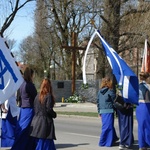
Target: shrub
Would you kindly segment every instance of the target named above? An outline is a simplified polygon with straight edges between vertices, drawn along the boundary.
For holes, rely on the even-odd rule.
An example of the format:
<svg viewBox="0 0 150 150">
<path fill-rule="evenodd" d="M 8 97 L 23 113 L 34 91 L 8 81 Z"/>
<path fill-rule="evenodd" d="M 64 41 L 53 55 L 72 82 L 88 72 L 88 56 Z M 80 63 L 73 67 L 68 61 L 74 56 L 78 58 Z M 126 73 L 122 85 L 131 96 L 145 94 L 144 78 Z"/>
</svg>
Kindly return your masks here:
<svg viewBox="0 0 150 150">
<path fill-rule="evenodd" d="M 82 102 L 82 100 L 81 96 L 78 96 L 77 94 L 73 94 L 75 95 L 68 97 L 70 98 L 65 99 L 65 102 L 70 103 L 77 103 Z"/>
</svg>

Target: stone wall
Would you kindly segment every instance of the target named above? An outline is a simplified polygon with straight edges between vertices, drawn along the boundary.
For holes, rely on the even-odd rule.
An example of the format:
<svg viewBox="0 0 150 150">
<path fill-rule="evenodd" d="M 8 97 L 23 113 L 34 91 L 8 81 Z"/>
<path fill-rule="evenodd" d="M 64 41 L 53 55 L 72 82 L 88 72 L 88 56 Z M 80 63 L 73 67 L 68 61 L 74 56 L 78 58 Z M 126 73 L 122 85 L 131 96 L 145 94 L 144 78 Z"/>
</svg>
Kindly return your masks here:
<svg viewBox="0 0 150 150">
<path fill-rule="evenodd" d="M 66 81 L 68 80 L 63 81 L 59 80 L 60 81 L 56 80 L 51 80 L 52 85 L 53 89 L 54 97 L 55 95 L 56 102 L 61 102 L 62 101 L 62 97 L 66 99 L 67 98 L 71 95 L 71 82 L 73 81 Z"/>
<path fill-rule="evenodd" d="M 76 80 L 76 88 L 75 92 L 76 94 L 81 96 L 83 101 L 91 102 L 95 103 L 97 98 L 97 92 L 98 94 L 100 80 L 90 81 L 88 81 L 88 87 L 89 88 L 85 89 L 82 87 L 83 83 L 83 81 L 81 80 Z M 53 92 L 56 99 L 56 102 L 62 102 L 62 98 L 66 99 L 67 98 L 71 96 L 72 94 L 71 89 L 72 85 L 72 81 L 70 80 L 59 81 L 57 80 L 52 80 L 54 81 L 50 81 L 52 82 Z"/>
</svg>

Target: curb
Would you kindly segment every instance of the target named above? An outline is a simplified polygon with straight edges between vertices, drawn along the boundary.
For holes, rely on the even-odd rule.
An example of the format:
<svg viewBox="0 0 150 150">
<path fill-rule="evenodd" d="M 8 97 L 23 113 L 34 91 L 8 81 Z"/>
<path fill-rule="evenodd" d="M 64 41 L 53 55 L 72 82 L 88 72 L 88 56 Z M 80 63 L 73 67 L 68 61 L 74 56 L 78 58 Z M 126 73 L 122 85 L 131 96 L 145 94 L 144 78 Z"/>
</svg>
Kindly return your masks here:
<svg viewBox="0 0 150 150">
<path fill-rule="evenodd" d="M 88 107 L 93 108 L 93 107 L 97 108 L 97 105 L 92 103 L 57 103 L 56 102 L 55 107 Z"/>
</svg>

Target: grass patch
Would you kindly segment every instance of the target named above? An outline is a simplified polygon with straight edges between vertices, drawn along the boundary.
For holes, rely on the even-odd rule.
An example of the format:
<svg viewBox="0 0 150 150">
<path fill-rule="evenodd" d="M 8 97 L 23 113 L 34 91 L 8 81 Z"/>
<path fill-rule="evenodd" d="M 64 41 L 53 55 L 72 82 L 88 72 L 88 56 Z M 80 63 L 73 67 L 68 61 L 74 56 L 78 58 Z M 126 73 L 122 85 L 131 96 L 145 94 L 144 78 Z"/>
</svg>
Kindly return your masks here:
<svg viewBox="0 0 150 150">
<path fill-rule="evenodd" d="M 70 116 L 68 115 L 80 116 L 93 117 L 98 117 L 98 113 L 94 112 L 69 112 L 61 111 L 57 111 L 57 114 L 66 115 Z M 133 116 L 134 119 L 137 119 L 135 118 L 137 117 Z M 115 118 L 119 118 L 116 116 L 115 114 Z"/>
<path fill-rule="evenodd" d="M 94 112 L 68 112 L 62 111 L 58 111 L 57 114 L 67 115 L 71 115 L 82 116 L 93 117 L 97 117 L 98 115 L 98 113 Z"/>
</svg>

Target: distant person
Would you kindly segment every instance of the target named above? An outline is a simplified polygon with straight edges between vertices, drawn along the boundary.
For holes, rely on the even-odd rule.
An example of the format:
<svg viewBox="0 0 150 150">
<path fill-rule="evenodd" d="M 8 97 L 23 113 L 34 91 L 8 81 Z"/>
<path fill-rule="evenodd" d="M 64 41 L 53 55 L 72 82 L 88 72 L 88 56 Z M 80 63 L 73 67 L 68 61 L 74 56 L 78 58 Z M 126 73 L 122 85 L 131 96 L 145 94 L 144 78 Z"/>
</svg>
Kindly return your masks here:
<svg viewBox="0 0 150 150">
<path fill-rule="evenodd" d="M 100 134 L 99 146 L 104 146 L 109 147 L 113 146 L 113 145 L 118 139 L 114 126 L 114 117 L 113 100 L 115 99 L 116 95 L 114 89 L 113 91 L 113 86 L 112 79 L 108 77 L 106 77 L 102 79 L 100 89 L 98 93 L 98 97 L 97 102 L 98 113 L 102 121 L 101 136 Z"/>
<path fill-rule="evenodd" d="M 30 148 L 30 144 L 33 142 L 30 142 L 29 134 L 30 124 L 32 120 L 34 113 L 33 106 L 34 100 L 37 94 L 37 91 L 33 82 L 34 72 L 31 68 L 27 67 L 26 67 L 23 75 L 24 79 L 24 82 L 22 84 L 19 89 L 21 99 L 20 112 L 19 119 L 16 127 L 15 134 L 15 141 L 11 149 L 12 150 L 28 150 L 30 149 L 33 150 Z"/>
<path fill-rule="evenodd" d="M 148 86 L 150 79 L 149 73 L 147 73 L 141 72 L 140 75 L 139 93 L 139 104 L 136 108 L 136 116 L 138 124 L 138 142 L 140 150 L 147 150 L 150 145 L 150 93 L 149 84 Z"/>
<path fill-rule="evenodd" d="M 1 147 L 12 147 L 13 144 L 15 139 L 15 130 L 17 122 L 17 118 L 19 115 L 20 110 L 18 106 L 17 107 L 16 98 L 15 94 L 12 96 L 1 105 L 2 116 L 1 133 Z"/>
<path fill-rule="evenodd" d="M 36 97 L 34 101 L 34 110 L 35 114 L 32 121 L 30 128 L 30 136 L 33 137 L 34 137 L 36 145 L 35 146 L 33 149 L 34 150 L 56 150 L 54 142 L 54 140 L 56 140 L 54 123 L 53 118 L 56 118 L 57 114 L 56 113 L 53 109 L 55 102 L 52 90 L 52 88 L 50 80 L 45 78 L 42 82 L 40 87 L 40 91 L 39 93 Z"/>
</svg>

